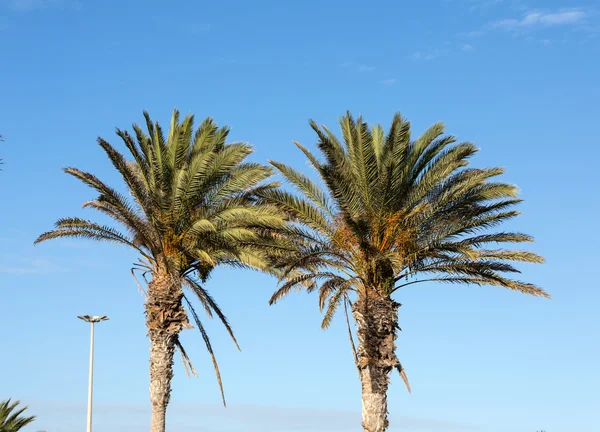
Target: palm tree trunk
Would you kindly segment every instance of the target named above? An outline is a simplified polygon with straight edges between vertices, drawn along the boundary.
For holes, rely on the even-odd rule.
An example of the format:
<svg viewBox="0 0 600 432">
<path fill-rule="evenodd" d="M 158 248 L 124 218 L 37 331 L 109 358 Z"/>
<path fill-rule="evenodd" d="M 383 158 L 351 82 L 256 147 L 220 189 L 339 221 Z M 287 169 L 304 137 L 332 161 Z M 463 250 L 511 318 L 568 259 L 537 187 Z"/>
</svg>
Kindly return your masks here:
<svg viewBox="0 0 600 432">
<path fill-rule="evenodd" d="M 181 282 L 179 278 L 164 274 L 159 274 L 154 276 L 149 285 L 146 307 L 146 320 L 150 342 L 150 398 L 152 407 L 151 432 L 165 432 L 166 410 L 170 398 L 171 388 L 171 380 L 173 376 L 173 359 L 175 347 L 179 332 L 188 325 L 187 315 L 182 304 L 182 297 Z"/>
<path fill-rule="evenodd" d="M 357 334 L 358 340 L 358 366 L 362 388 L 362 425 L 365 432 L 383 432 L 387 430 L 389 423 L 387 417 L 387 393 L 389 382 L 389 373 L 400 364 L 395 353 L 395 347 L 396 332 L 398 328 L 398 309 L 400 305 L 389 298 L 360 297 L 353 305 L 353 314 L 358 326 Z"/>
<path fill-rule="evenodd" d="M 165 432 L 165 425 L 166 410 L 170 397 L 171 385 L 174 348 L 174 338 L 170 335 L 159 332 L 153 330 L 149 330 L 150 346 L 150 397 L 152 408 L 151 427 L 150 432 Z"/>
</svg>

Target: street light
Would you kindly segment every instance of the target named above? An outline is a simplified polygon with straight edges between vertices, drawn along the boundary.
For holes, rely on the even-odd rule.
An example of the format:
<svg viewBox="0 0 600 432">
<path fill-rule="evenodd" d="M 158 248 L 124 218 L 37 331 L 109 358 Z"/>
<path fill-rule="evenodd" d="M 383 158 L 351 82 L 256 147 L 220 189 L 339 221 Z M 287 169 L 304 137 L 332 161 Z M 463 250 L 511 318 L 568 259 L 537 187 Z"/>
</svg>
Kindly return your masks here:
<svg viewBox="0 0 600 432">
<path fill-rule="evenodd" d="M 103 321 L 110 319 L 106 316 L 96 316 L 84 315 L 82 316 L 78 316 L 78 318 L 91 324 L 91 333 L 90 350 L 89 373 L 88 403 L 87 414 L 87 432 L 92 432 L 92 400 L 93 378 L 93 366 L 94 344 L 94 324 Z"/>
</svg>

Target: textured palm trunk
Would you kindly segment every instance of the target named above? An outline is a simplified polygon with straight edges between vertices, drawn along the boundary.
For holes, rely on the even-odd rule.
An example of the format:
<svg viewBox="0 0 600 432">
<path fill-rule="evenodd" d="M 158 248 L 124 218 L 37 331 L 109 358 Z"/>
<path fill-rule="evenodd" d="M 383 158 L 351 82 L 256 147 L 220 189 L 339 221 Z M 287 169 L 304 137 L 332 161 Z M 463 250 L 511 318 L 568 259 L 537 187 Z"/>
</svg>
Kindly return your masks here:
<svg viewBox="0 0 600 432">
<path fill-rule="evenodd" d="M 182 304 L 183 294 L 181 288 L 181 282 L 178 278 L 163 274 L 159 274 L 154 276 L 149 285 L 146 307 L 146 320 L 150 342 L 150 398 L 152 407 L 151 432 L 165 432 L 166 412 L 170 397 L 171 389 L 171 380 L 173 376 L 173 358 L 178 335 L 182 329 L 188 325 L 187 316 Z"/>
<path fill-rule="evenodd" d="M 395 340 L 397 336 L 399 304 L 388 298 L 361 297 L 353 305 L 353 314 L 358 327 L 357 331 L 358 341 L 357 349 L 358 353 L 358 366 L 362 388 L 362 425 L 365 432 L 383 432 L 387 430 L 389 423 L 387 417 L 387 392 L 389 384 L 389 373 L 400 365 L 395 353 Z"/>
</svg>

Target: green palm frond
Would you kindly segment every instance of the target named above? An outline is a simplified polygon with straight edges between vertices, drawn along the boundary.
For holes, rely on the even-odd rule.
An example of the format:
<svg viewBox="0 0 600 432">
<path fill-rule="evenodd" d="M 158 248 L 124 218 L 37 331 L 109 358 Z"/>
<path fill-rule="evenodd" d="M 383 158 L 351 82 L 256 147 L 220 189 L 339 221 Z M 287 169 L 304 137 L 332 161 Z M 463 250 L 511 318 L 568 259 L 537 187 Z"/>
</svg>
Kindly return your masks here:
<svg viewBox="0 0 600 432">
<path fill-rule="evenodd" d="M 302 199 L 282 190 L 270 190 L 260 193 L 261 197 L 265 202 L 274 206 L 286 213 L 295 221 L 301 222 L 317 232 L 326 233 L 331 231 L 331 220 L 317 207 L 307 200 Z"/>
<path fill-rule="evenodd" d="M 305 273 L 291 277 L 273 294 L 269 302 L 271 304 L 275 303 L 286 295 L 291 291 L 295 289 L 299 290 L 304 287 L 311 286 L 314 281 L 321 279 L 329 279 L 338 277 L 334 273 L 328 272 L 317 272 L 315 273 Z M 307 284 L 308 281 L 311 284 Z"/>
<path fill-rule="evenodd" d="M 33 422 L 37 418 L 34 416 L 24 416 L 23 414 L 27 409 L 27 407 L 19 407 L 20 401 L 13 401 L 9 400 L 0 401 L 0 432 L 18 432 L 26 426 Z"/>
<path fill-rule="evenodd" d="M 334 210 L 330 206 L 328 198 L 326 194 L 306 176 L 294 169 L 288 165 L 283 164 L 271 161 L 271 164 L 276 167 L 279 172 L 305 196 L 311 200 L 313 204 L 326 213 L 329 217 L 333 217 Z"/>
<path fill-rule="evenodd" d="M 205 309 L 207 316 L 212 317 L 213 311 L 218 317 L 227 330 L 230 336 L 238 349 L 238 350 L 242 351 L 232 329 L 226 317 L 210 294 L 196 281 L 190 277 L 186 277 L 184 281 L 197 297 Z"/>
<path fill-rule="evenodd" d="M 329 298 L 328 303 L 321 326 L 323 329 L 327 329 L 330 325 L 332 321 L 334 315 L 337 310 L 344 300 L 344 296 L 345 294 L 343 290 L 336 290 Z"/>
<path fill-rule="evenodd" d="M 223 405 L 226 406 L 226 403 L 224 390 L 220 371 L 217 360 L 208 335 L 201 321 L 192 304 L 185 295 L 184 300 L 188 307 L 189 312 L 192 316 L 196 325 L 202 336 L 205 346 L 211 357 L 216 376 L 220 390 L 222 398 Z"/>
</svg>

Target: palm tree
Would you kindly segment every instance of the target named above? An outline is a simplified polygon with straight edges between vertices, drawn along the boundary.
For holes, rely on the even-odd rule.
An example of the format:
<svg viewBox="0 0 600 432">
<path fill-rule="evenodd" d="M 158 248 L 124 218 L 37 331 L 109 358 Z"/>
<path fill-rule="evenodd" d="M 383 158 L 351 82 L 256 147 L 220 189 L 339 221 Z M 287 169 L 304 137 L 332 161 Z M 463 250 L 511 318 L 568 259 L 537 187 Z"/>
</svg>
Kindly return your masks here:
<svg viewBox="0 0 600 432">
<path fill-rule="evenodd" d="M 27 406 L 17 409 L 17 408 L 21 401 L 16 401 L 11 403 L 11 399 L 0 401 L 0 432 L 17 432 L 32 422 L 37 418 L 34 416 L 21 416 L 27 410 Z"/>
<path fill-rule="evenodd" d="M 455 144 L 456 138 L 444 135 L 444 124 L 435 124 L 416 140 L 411 140 L 410 125 L 400 114 L 395 115 L 387 135 L 381 124 L 371 128 L 360 118 L 356 120 L 348 113 L 340 119 L 343 143 L 327 127 L 309 123 L 318 136 L 318 148 L 325 160 L 320 160 L 302 145 L 295 143 L 319 174 L 324 189 L 290 166 L 275 162 L 271 162 L 300 195 L 272 189 L 261 194 L 264 200 L 286 211 L 292 223 L 289 233 L 297 242 L 298 252 L 294 260 L 282 263 L 281 285 L 270 300 L 271 305 L 296 288 L 319 292 L 319 305 L 325 312 L 322 327 L 327 328 L 339 306 L 350 307 L 357 325 L 357 345 L 354 356 L 362 385 L 362 425 L 366 432 L 382 432 L 388 428 L 386 395 L 391 371 L 397 368 L 410 391 L 403 368 L 395 353 L 399 303 L 392 297 L 403 287 L 429 281 L 451 283 L 499 286 L 530 295 L 549 297 L 541 288 L 506 276 L 519 272 L 510 262 L 543 262 L 543 257 L 527 251 L 499 249 L 491 244 L 531 242 L 533 238 L 523 233 L 485 231 L 520 214 L 512 208 L 519 202 L 515 185 L 489 180 L 503 173 L 501 168 L 467 169 L 468 160 L 478 149 L 471 143 Z"/>
<path fill-rule="evenodd" d="M 255 193 L 277 187 L 276 183 L 264 184 L 271 175 L 271 168 L 244 161 L 252 152 L 252 147 L 244 143 L 226 143 L 229 128 L 220 128 L 208 117 L 194 133 L 193 116 L 187 116 L 179 123 L 179 112 L 174 111 L 168 135 L 164 136 L 161 127 L 144 111 L 147 133 L 134 124 L 135 141 L 128 132 L 117 129 L 117 134 L 124 142 L 133 160 L 129 161 L 107 142 L 99 137 L 98 142 L 122 178 L 132 200 L 107 185 L 93 175 L 72 167 L 63 170 L 97 191 L 99 197 L 82 205 L 110 216 L 121 229 L 78 218 L 66 218 L 56 221 L 55 229 L 41 235 L 35 243 L 62 237 L 76 237 L 116 243 L 127 246 L 139 253 L 139 261 L 131 271 L 140 270 L 143 276 L 150 276 L 146 297 L 145 311 L 150 345 L 150 396 L 152 407 L 151 432 L 165 431 L 165 415 L 170 396 L 174 350 L 179 348 L 186 368 L 195 372 L 179 339 L 179 332 L 189 327 L 188 312 L 193 319 L 211 356 L 220 387 L 223 392 L 219 369 L 207 334 L 189 296 L 195 296 L 210 318 L 214 313 L 221 320 L 237 346 L 234 334 L 224 314 L 203 285 L 215 267 L 221 265 L 268 270 L 267 246 L 260 233 L 283 225 L 283 220 L 279 210 L 256 202 Z"/>
</svg>

